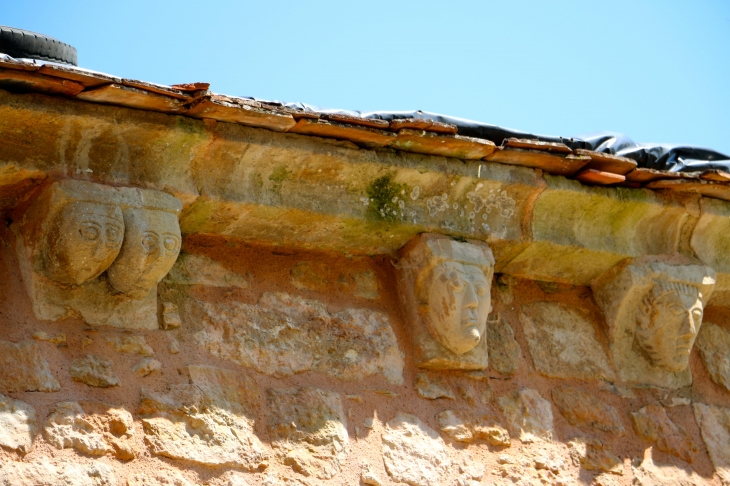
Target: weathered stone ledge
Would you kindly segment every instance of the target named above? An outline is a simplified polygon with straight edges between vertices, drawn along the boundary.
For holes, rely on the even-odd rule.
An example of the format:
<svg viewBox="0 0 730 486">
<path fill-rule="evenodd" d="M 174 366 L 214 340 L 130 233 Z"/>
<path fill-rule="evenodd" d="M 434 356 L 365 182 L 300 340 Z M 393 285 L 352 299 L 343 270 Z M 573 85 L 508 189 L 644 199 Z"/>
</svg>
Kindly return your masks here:
<svg viewBox="0 0 730 486">
<path fill-rule="evenodd" d="M 497 271 L 544 280 L 585 285 L 622 260 L 646 255 L 679 253 L 715 267 L 719 275 L 715 299 L 725 299 L 730 289 L 730 259 L 726 239 L 730 203 L 694 195 L 642 189 L 589 187 L 559 176 L 543 175 L 540 170 L 485 161 L 420 155 L 387 149 L 364 149 L 351 143 L 138 110 L 101 105 L 36 94 L 12 94 L 0 90 L 0 129 L 5 140 L 0 149 L 0 207 L 7 213 L 48 178 L 69 177 L 108 184 L 160 189 L 179 197 L 184 206 L 180 223 L 183 234 L 209 234 L 276 245 L 335 250 L 352 254 L 392 254 L 414 235 L 425 231 L 487 241 L 494 251 Z"/>
</svg>

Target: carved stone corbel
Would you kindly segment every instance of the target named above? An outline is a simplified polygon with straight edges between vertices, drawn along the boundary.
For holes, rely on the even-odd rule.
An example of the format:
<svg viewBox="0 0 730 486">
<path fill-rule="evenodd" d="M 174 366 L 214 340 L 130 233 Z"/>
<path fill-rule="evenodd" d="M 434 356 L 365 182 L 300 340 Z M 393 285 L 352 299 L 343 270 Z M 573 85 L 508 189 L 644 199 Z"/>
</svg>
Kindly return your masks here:
<svg viewBox="0 0 730 486">
<path fill-rule="evenodd" d="M 715 271 L 708 266 L 676 261 L 678 257 L 669 256 L 665 257 L 647 257 L 618 267 L 596 281 L 593 286 L 594 296 L 605 317 L 608 328 L 609 345 L 615 365 L 621 379 L 629 383 L 670 388 L 677 388 L 690 385 L 692 380 L 689 364 L 689 356 L 700 328 L 705 304 L 712 293 L 715 283 Z"/>
<path fill-rule="evenodd" d="M 435 234 L 421 234 L 410 241 L 401 251 L 397 268 L 399 293 L 412 334 L 416 365 L 422 368 L 439 369 L 482 370 L 487 368 L 488 360 L 486 327 L 488 316 L 491 310 L 491 286 L 495 261 L 489 246 L 479 241 L 458 242 L 444 236 Z"/>
<path fill-rule="evenodd" d="M 89 324 L 133 328 L 157 328 L 157 284 L 173 266 L 180 249 L 181 237 L 178 219 L 182 203 L 176 198 L 160 191 L 132 188 L 117 188 L 84 181 L 62 180 L 53 183 L 42 192 L 13 227 L 17 238 L 17 252 L 22 274 L 32 301 L 34 312 L 39 319 L 57 320 L 69 316 L 79 317 Z"/>
</svg>

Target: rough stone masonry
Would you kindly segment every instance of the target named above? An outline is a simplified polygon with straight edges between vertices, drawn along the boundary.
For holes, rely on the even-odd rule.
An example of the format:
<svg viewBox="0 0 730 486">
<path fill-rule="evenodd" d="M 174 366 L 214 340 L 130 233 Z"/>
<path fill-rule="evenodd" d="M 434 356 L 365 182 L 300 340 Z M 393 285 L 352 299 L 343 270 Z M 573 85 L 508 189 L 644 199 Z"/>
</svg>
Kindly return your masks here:
<svg viewBox="0 0 730 486">
<path fill-rule="evenodd" d="M 69 71 L 24 75 L 31 93 L 0 92 L 0 476 L 2 485 L 178 486 L 371 485 L 729 485 L 730 475 L 730 203 L 719 197 L 661 189 L 589 186 L 554 171 L 555 164 L 582 162 L 528 148 L 499 148 L 438 132 L 434 124 L 395 133 L 356 121 L 283 116 L 246 103 L 212 97 L 161 103 L 168 91 L 108 83 L 74 97 L 61 90 L 52 78 Z M 94 76 L 77 72 L 77 85 Z"/>
</svg>

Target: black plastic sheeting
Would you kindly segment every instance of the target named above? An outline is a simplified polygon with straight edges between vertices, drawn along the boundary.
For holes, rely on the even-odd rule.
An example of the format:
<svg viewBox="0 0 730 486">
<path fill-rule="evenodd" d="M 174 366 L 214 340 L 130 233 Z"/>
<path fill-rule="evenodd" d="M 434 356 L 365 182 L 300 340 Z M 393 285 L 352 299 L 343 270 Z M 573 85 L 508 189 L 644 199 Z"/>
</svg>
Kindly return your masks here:
<svg viewBox="0 0 730 486">
<path fill-rule="evenodd" d="M 390 121 L 396 119 L 412 118 L 427 119 L 456 125 L 460 135 L 490 140 L 499 146 L 507 138 L 518 138 L 563 143 L 573 149 L 586 149 L 626 157 L 637 162 L 638 167 L 648 168 L 672 172 L 697 172 L 714 169 L 730 172 L 730 157 L 714 150 L 684 145 L 662 144 L 638 144 L 622 133 L 602 132 L 569 138 L 538 135 L 465 119 L 421 111 L 405 111 L 399 112 L 377 111 L 370 112 L 330 109 L 323 109 L 303 103 L 276 103 L 293 109 L 323 113 L 335 113 Z"/>
</svg>

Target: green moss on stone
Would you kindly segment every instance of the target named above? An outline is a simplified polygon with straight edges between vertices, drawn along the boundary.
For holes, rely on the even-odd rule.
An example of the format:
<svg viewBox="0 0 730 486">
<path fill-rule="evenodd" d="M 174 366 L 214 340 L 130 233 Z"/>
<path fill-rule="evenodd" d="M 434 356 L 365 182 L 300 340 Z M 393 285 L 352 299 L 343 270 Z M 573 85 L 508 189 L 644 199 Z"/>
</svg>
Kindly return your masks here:
<svg viewBox="0 0 730 486">
<path fill-rule="evenodd" d="M 393 182 L 393 175 L 389 174 L 377 178 L 367 189 L 367 193 L 369 200 L 369 205 L 366 214 L 369 218 L 373 219 L 389 221 L 395 221 L 398 214 L 400 214 L 400 209 L 397 202 L 401 195 L 401 191 L 405 190 L 406 185 Z"/>
</svg>

